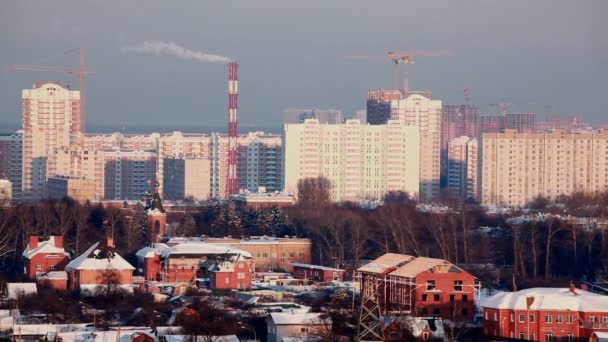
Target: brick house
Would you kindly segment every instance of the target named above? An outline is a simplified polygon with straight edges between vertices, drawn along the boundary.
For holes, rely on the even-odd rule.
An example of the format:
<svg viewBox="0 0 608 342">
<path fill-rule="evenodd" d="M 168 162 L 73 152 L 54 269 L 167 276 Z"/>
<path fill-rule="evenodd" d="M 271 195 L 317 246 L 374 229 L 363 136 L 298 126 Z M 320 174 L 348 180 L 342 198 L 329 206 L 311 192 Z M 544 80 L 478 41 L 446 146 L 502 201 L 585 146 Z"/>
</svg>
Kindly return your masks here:
<svg viewBox="0 0 608 342">
<path fill-rule="evenodd" d="M 345 270 L 341 269 L 309 264 L 296 263 L 292 263 L 289 265 L 293 268 L 292 274 L 295 278 L 316 280 L 324 282 L 339 281 L 343 280 Z"/>
<path fill-rule="evenodd" d="M 72 290 L 94 291 L 99 286 L 105 286 L 106 278 L 110 271 L 116 273 L 116 286 L 129 290 L 132 290 L 133 280 L 133 272 L 135 268 L 118 254 L 114 252 L 114 247 L 112 239 L 108 238 L 105 245 L 100 245 L 100 241 L 94 244 L 82 254 L 68 263 L 65 269 L 68 273 L 69 287 Z"/>
<path fill-rule="evenodd" d="M 69 260 L 70 255 L 64 249 L 64 243 L 63 236 L 51 236 L 47 239 L 42 239 L 37 236 L 30 236 L 28 244 L 22 255 L 24 259 L 24 272 L 29 280 L 35 280 L 38 273 L 45 273 L 51 271 L 63 271 Z"/>
<path fill-rule="evenodd" d="M 219 259 L 209 268 L 210 287 L 217 289 L 250 289 L 253 276 L 253 271 L 249 264 L 241 254 Z"/>
<path fill-rule="evenodd" d="M 66 290 L 68 287 L 68 275 L 66 271 L 50 271 L 45 273 L 38 273 L 36 280 L 38 287 L 44 287 L 51 288 L 57 290 Z"/>
<path fill-rule="evenodd" d="M 552 342 L 557 341 L 571 342 L 576 341 L 587 341 L 594 332 L 608 332 L 608 296 L 601 295 L 577 289 L 572 285 L 568 288 L 532 288 L 514 292 L 502 292 L 488 298 L 482 303 L 483 309 L 483 328 L 486 335 L 498 337 Z"/>
<path fill-rule="evenodd" d="M 361 267 L 357 271 L 356 277 L 360 282 L 362 290 L 369 284 L 368 279 L 378 283 L 376 294 L 382 313 L 389 316 L 393 313 L 408 314 L 419 317 L 437 317 L 457 321 L 470 321 L 474 319 L 476 313 L 475 301 L 479 296 L 480 284 L 474 276 L 446 260 L 433 258 L 421 257 L 391 253 L 387 253 Z"/>
</svg>

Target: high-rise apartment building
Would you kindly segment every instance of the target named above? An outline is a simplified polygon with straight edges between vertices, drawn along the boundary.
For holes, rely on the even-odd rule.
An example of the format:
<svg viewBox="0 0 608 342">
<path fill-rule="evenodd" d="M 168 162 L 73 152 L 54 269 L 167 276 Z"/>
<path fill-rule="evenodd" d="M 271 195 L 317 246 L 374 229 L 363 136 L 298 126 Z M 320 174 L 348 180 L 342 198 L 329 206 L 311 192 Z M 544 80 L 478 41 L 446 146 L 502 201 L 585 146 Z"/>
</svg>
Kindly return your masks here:
<svg viewBox="0 0 608 342">
<path fill-rule="evenodd" d="M 391 110 L 391 120 L 395 120 L 403 123 L 409 126 L 415 126 L 419 130 L 420 144 L 419 163 L 420 169 L 419 173 L 420 179 L 420 185 L 419 192 L 421 201 L 430 201 L 438 196 L 440 188 L 441 135 L 442 102 L 438 100 L 432 100 L 428 92 L 420 93 L 414 92 L 410 92 L 407 97 L 397 100 L 392 100 L 390 104 Z"/>
<path fill-rule="evenodd" d="M 22 162 L 22 191 L 27 198 L 37 199 L 42 197 L 47 176 L 46 170 L 48 156 L 53 150 L 81 144 L 84 123 L 81 118 L 80 107 L 80 92 L 70 90 L 65 83 L 53 81 L 37 81 L 31 89 L 23 89 L 22 96 L 23 157 Z"/>
<path fill-rule="evenodd" d="M 240 136 L 238 142 L 239 146 L 238 155 L 239 159 L 238 168 L 238 174 L 241 189 L 246 189 L 252 192 L 257 192 L 259 188 L 263 188 L 268 192 L 283 191 L 282 163 L 282 139 L 280 135 L 272 134 L 266 134 L 263 132 L 250 132 L 249 134 Z"/>
<path fill-rule="evenodd" d="M 210 160 L 207 158 L 175 158 L 171 157 L 164 159 L 163 163 L 164 177 L 165 180 L 163 193 L 165 199 L 174 200 L 180 200 L 190 198 L 198 201 L 209 199 L 211 194 Z"/>
<path fill-rule="evenodd" d="M 476 107 L 468 105 L 444 105 L 442 107 L 441 137 L 441 172 L 442 186 L 445 186 L 447 181 L 448 144 L 452 139 L 463 136 L 473 137 L 477 137 L 479 125 L 479 112 Z"/>
<path fill-rule="evenodd" d="M 292 124 L 303 123 L 307 119 L 317 119 L 320 123 L 327 124 L 338 124 L 342 122 L 342 113 L 340 110 L 330 109 L 304 109 L 290 108 L 285 110 L 284 111 L 284 124 Z"/>
<path fill-rule="evenodd" d="M 368 91 L 367 98 L 366 116 L 367 122 L 372 125 L 386 124 L 391 118 L 391 101 L 401 99 L 403 95 L 402 90 L 398 89 L 380 89 L 376 90 L 372 90 Z"/>
<path fill-rule="evenodd" d="M 61 177 L 72 180 L 78 179 L 83 181 L 92 182 L 95 186 L 95 190 L 92 197 L 88 198 L 90 200 L 99 200 L 104 198 L 105 190 L 105 176 L 104 172 L 105 166 L 105 155 L 103 151 L 91 150 L 85 150 L 78 146 L 74 146 L 67 148 L 61 148 L 53 150 L 49 157 L 48 162 L 47 173 L 48 177 Z M 46 194 L 50 196 L 50 190 Z M 83 192 L 83 194 L 89 194 L 89 192 Z"/>
<path fill-rule="evenodd" d="M 132 150 L 116 150 L 112 151 L 104 151 L 105 169 L 104 173 L 105 197 L 107 199 L 125 200 L 130 199 L 141 199 L 156 181 L 156 176 L 157 156 L 156 151 Z"/>
<path fill-rule="evenodd" d="M 301 124 L 285 124 L 284 145 L 285 188 L 289 193 L 297 194 L 297 186 L 299 181 L 307 178 L 326 177 L 332 184 L 331 196 L 334 201 L 354 201 L 382 199 L 388 191 L 404 191 L 416 197 L 419 189 L 419 147 L 420 139 L 418 129 L 398 121 L 390 121 L 384 125 L 368 125 L 357 120 L 346 120 L 345 124 L 327 125 L 321 124 L 315 119 L 310 119 Z"/>
<path fill-rule="evenodd" d="M 448 141 L 447 156 L 447 190 L 452 194 L 457 196 L 462 199 L 477 199 L 479 194 L 478 155 L 478 139 L 466 136 L 462 136 Z"/>
<path fill-rule="evenodd" d="M 550 116 L 544 121 L 536 121 L 535 126 L 535 132 L 544 132 L 552 130 L 572 131 L 586 126 L 581 115 L 577 115 L 575 116 L 566 116 L 562 117 L 558 116 Z"/>
<path fill-rule="evenodd" d="M 165 188 L 164 183 L 164 161 L 166 158 L 189 159 L 205 159 L 210 160 L 211 156 L 211 147 L 210 136 L 207 134 L 187 134 L 180 132 L 172 132 L 174 133 L 161 135 L 158 141 L 158 175 L 159 191 L 164 191 Z M 209 177 L 210 170 L 200 170 L 200 177 Z M 168 197 L 161 192 L 162 197 Z"/>
<path fill-rule="evenodd" d="M 533 133 L 535 128 L 535 113 L 506 113 L 504 116 L 504 125 L 505 129 L 514 129 L 521 133 Z"/>
<path fill-rule="evenodd" d="M 483 135 L 482 162 L 482 203 L 487 204 L 499 204 L 515 206 L 525 206 L 539 196 L 554 199 L 562 195 L 569 195 L 575 192 L 593 193 L 600 191 L 608 191 L 608 131 L 584 133 L 568 133 L 560 131 L 545 133 L 519 133 L 514 130 L 505 130 L 505 133 L 487 133 Z"/>
<path fill-rule="evenodd" d="M 505 123 L 504 116 L 500 115 L 481 115 L 479 118 L 479 127 L 478 134 L 481 135 L 484 133 L 501 133 L 505 128 Z"/>
<path fill-rule="evenodd" d="M 0 179 L 6 178 L 11 182 L 12 188 L 12 198 L 16 200 L 21 200 L 22 178 L 22 161 L 23 135 L 19 132 L 15 133 L 9 134 L 0 134 Z"/>
<path fill-rule="evenodd" d="M 49 198 L 60 200 L 65 197 L 69 197 L 79 202 L 83 203 L 89 200 L 98 200 L 102 198 L 97 197 L 96 181 L 88 179 L 78 178 L 63 176 L 56 176 L 58 177 L 50 176 L 47 181 L 47 194 Z"/>
</svg>

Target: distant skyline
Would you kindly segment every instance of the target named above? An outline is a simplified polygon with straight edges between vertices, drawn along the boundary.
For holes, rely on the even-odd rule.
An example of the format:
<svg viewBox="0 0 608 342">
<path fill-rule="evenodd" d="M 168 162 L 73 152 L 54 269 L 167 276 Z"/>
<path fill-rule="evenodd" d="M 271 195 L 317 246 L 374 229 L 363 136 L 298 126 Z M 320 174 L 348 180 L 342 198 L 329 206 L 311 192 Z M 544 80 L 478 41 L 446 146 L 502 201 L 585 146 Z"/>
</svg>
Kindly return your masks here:
<svg viewBox="0 0 608 342">
<path fill-rule="evenodd" d="M 389 62 L 350 60 L 347 55 L 382 56 L 388 51 L 448 49 L 454 56 L 420 58 L 410 69 L 410 89 L 432 89 L 435 98 L 450 104 L 464 103 L 463 88 L 472 87 L 472 103 L 480 107 L 483 114 L 497 114 L 499 109 L 487 105 L 503 100 L 514 103 L 508 110 L 536 112 L 541 120 L 549 112 L 555 115 L 582 113 L 585 119 L 595 123 L 608 122 L 604 101 L 608 72 L 605 62 L 608 55 L 608 26 L 603 17 L 608 11 L 608 2 L 600 0 L 577 1 L 553 0 L 523 1 L 474 0 L 452 1 L 373 1 L 347 0 L 292 2 L 278 1 L 185 1 L 177 3 L 157 0 L 142 2 L 88 2 L 59 0 L 51 2 L 27 0 L 4 3 L 0 16 L 0 128 L 19 127 L 21 119 L 21 89 L 31 87 L 35 80 L 65 80 L 76 90 L 78 83 L 74 76 L 55 73 L 9 70 L 10 64 L 26 64 L 76 66 L 79 58 L 73 53 L 64 55 L 65 51 L 80 47 L 85 49 L 87 67 L 97 73 L 87 78 L 87 125 L 89 132 L 96 127 L 223 127 L 227 125 L 227 66 L 222 63 L 201 63 L 165 54 L 144 54 L 125 51 L 125 47 L 142 48 L 145 41 L 173 42 L 185 48 L 217 57 L 229 56 L 240 63 L 240 119 L 242 130 L 252 127 L 280 129 L 284 109 L 291 107 L 339 108 L 346 117 L 365 107 L 366 90 L 393 87 L 392 67 Z"/>
</svg>

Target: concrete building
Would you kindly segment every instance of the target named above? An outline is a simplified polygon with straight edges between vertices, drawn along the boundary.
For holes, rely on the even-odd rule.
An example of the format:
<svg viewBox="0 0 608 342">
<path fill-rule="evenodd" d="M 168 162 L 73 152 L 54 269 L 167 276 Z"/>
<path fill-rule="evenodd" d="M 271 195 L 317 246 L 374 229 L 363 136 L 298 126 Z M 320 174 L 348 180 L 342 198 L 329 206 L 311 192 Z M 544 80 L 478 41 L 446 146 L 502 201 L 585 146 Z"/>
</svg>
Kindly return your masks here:
<svg viewBox="0 0 608 342">
<path fill-rule="evenodd" d="M 261 186 L 268 192 L 283 191 L 282 162 L 282 139 L 281 135 L 271 134 L 267 134 L 263 132 L 251 132 L 246 135 L 241 135 L 238 140 L 239 149 L 238 150 L 238 176 L 241 189 L 245 189 L 251 192 L 257 191 Z"/>
<path fill-rule="evenodd" d="M 13 189 L 13 185 L 11 181 L 6 179 L 0 179 L 0 203 L 8 201 L 12 201 L 13 197 L 12 191 Z"/>
<path fill-rule="evenodd" d="M 447 163 L 447 190 L 452 194 L 457 196 L 462 199 L 475 199 L 479 198 L 480 178 L 478 170 L 478 164 L 479 160 L 478 155 L 478 139 L 464 136 L 452 139 L 448 144 Z"/>
<path fill-rule="evenodd" d="M 516 130 L 521 133 L 533 133 L 535 129 L 535 113 L 506 113 L 504 117 L 504 125 L 505 129 L 512 129 Z"/>
<path fill-rule="evenodd" d="M 409 92 L 405 98 L 391 101 L 391 120 L 396 120 L 409 126 L 416 126 L 419 132 L 419 174 L 420 180 L 419 193 L 421 201 L 431 201 L 436 198 L 439 193 L 440 188 L 441 136 L 442 103 L 438 100 L 433 100 L 430 96 L 429 92 Z"/>
<path fill-rule="evenodd" d="M 155 151 L 149 150 L 115 150 L 113 151 L 104 151 L 104 161 L 105 165 L 104 178 L 105 190 L 104 199 L 142 199 L 147 191 L 150 190 L 150 184 L 156 183 L 156 177 L 157 155 Z"/>
<path fill-rule="evenodd" d="M 479 118 L 479 135 L 482 135 L 484 133 L 501 133 L 505 128 L 505 123 L 504 116 L 500 115 L 481 115 Z"/>
<path fill-rule="evenodd" d="M 338 124 L 342 122 L 342 113 L 340 110 L 330 109 L 304 109 L 290 108 L 284 110 L 284 124 L 295 124 L 302 123 L 308 119 L 317 119 L 320 123 L 327 124 Z"/>
<path fill-rule="evenodd" d="M 96 184 L 94 180 L 61 176 L 54 177 L 47 178 L 47 187 L 48 197 L 52 199 L 60 200 L 68 196 L 78 202 L 83 203 L 88 200 L 95 201 L 101 200 L 101 197 L 97 197 Z"/>
<path fill-rule="evenodd" d="M 539 196 L 553 199 L 561 195 L 567 195 L 577 192 L 590 193 L 608 191 L 608 131 L 584 133 L 567 133 L 559 131 L 533 134 L 520 134 L 514 130 L 505 130 L 505 133 L 487 133 L 483 135 L 482 162 L 482 204 L 498 204 L 523 207 Z"/>
<path fill-rule="evenodd" d="M 48 161 L 47 174 L 47 178 L 55 177 L 75 179 L 80 179 L 83 183 L 93 182 L 94 186 L 94 191 L 91 197 L 82 199 L 97 200 L 104 198 L 105 182 L 105 165 L 104 152 L 95 150 L 85 150 L 78 146 L 55 149 L 50 155 Z M 52 197 L 50 193 L 50 189 L 47 187 L 46 195 Z M 88 191 L 86 195 L 91 195 Z M 78 182 L 74 182 L 74 185 Z"/>
<path fill-rule="evenodd" d="M 164 169 L 165 159 L 169 158 L 191 160 L 207 160 L 211 164 L 211 143 L 209 134 L 187 134 L 180 132 L 172 132 L 174 133 L 161 135 L 158 141 L 158 177 L 157 181 L 160 185 L 161 194 L 166 198 L 170 198 L 163 193 L 165 189 L 165 180 L 164 182 L 165 173 Z M 196 176 L 196 182 L 202 183 L 211 181 L 211 165 L 199 170 L 201 175 Z M 201 199 L 206 199 L 210 197 L 211 190 L 207 190 Z M 200 162 L 188 162 L 191 164 L 202 163 Z M 192 173 L 193 178 L 196 174 Z"/>
<path fill-rule="evenodd" d="M 80 108 L 80 92 L 69 90 L 68 86 L 62 82 L 48 81 L 37 81 L 31 89 L 23 89 L 22 94 L 23 128 L 22 190 L 27 198 L 36 199 L 42 199 L 47 175 L 47 158 L 56 149 L 82 144 L 82 135 L 84 124 L 81 117 Z"/>
<path fill-rule="evenodd" d="M 367 95 L 366 122 L 372 125 L 377 125 L 386 124 L 391 118 L 391 101 L 401 99 L 403 94 L 401 89 L 379 89 L 377 90 L 370 90 Z"/>
<path fill-rule="evenodd" d="M 501 292 L 483 301 L 483 320 L 484 334 L 495 337 L 534 341 L 587 341 L 593 333 L 608 332 L 608 296 L 601 295 L 578 289 L 571 284 L 570 288 L 532 288 L 514 292 Z"/>
<path fill-rule="evenodd" d="M 443 104 L 442 109 L 441 136 L 441 187 L 447 187 L 447 180 L 448 144 L 452 139 L 463 136 L 473 137 L 477 137 L 479 126 L 479 111 L 476 107 L 468 105 L 449 105 Z"/>
<path fill-rule="evenodd" d="M 187 198 L 191 198 L 198 201 L 210 199 L 211 193 L 211 189 L 210 160 L 205 158 L 192 158 L 184 159 L 172 158 L 165 158 L 163 162 L 163 195 L 165 199 L 172 200 L 179 200 Z"/>
<path fill-rule="evenodd" d="M 535 121 L 535 132 L 540 133 L 553 130 L 572 131 L 580 128 L 584 128 L 587 124 L 585 124 L 583 120 L 582 115 L 576 115 L 572 116 L 551 116 L 547 117 L 545 121 Z"/>
<path fill-rule="evenodd" d="M 16 200 L 21 200 L 22 186 L 22 161 L 23 135 L 20 131 L 16 133 L 8 134 L 0 134 L 0 179 L 8 179 L 12 184 L 12 197 Z"/>
<path fill-rule="evenodd" d="M 384 125 L 366 125 L 357 120 L 346 120 L 345 124 L 333 125 L 321 125 L 318 120 L 311 119 L 302 124 L 285 125 L 284 147 L 285 187 L 287 192 L 296 195 L 298 182 L 303 179 L 323 176 L 331 181 L 331 196 L 333 201 L 357 201 L 373 199 L 381 199 L 390 191 L 404 191 L 414 196 L 418 195 L 419 183 L 420 136 L 418 128 L 398 121 L 390 121 Z M 437 153 L 437 164 L 439 158 Z"/>
</svg>

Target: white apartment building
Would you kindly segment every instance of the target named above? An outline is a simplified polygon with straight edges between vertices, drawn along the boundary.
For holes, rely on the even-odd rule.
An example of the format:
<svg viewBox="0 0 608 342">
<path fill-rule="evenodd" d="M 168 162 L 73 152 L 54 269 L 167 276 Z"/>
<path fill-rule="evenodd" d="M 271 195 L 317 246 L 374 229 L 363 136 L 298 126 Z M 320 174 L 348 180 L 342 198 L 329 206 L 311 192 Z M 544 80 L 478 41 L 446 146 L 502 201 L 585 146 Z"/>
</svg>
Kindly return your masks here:
<svg viewBox="0 0 608 342">
<path fill-rule="evenodd" d="M 8 134 L 0 134 L 0 179 L 5 178 L 11 182 L 12 187 L 11 191 L 13 200 L 21 200 L 22 182 L 23 135 L 20 130 L 19 132 Z"/>
<path fill-rule="evenodd" d="M 81 117 L 80 108 L 80 92 L 70 90 L 65 83 L 53 81 L 37 81 L 31 89 L 22 89 L 23 139 L 22 180 L 22 188 L 25 198 L 37 199 L 42 198 L 47 175 L 47 159 L 54 149 L 65 148 L 82 143 L 82 132 L 84 124 Z"/>
<path fill-rule="evenodd" d="M 464 199 L 472 198 L 477 199 L 479 195 L 478 156 L 478 142 L 476 138 L 471 138 L 467 136 L 462 136 L 448 141 L 447 166 L 447 188 L 450 193 Z"/>
<path fill-rule="evenodd" d="M 315 119 L 308 119 L 302 124 L 285 124 L 284 147 L 285 188 L 287 192 L 296 195 L 298 182 L 302 179 L 322 176 L 328 178 L 332 185 L 332 199 L 336 201 L 355 201 L 375 199 L 382 199 L 388 191 L 404 191 L 414 196 L 418 194 L 420 178 L 419 176 L 420 140 L 418 129 L 398 121 L 391 121 L 383 125 L 373 125 L 363 124 L 357 119 L 348 120 L 343 124 L 321 124 Z"/>
<path fill-rule="evenodd" d="M 257 192 L 259 188 L 264 188 L 266 192 L 274 192 L 283 190 L 282 164 L 282 139 L 281 135 L 273 134 L 268 134 L 258 131 L 239 136 L 238 144 L 239 146 L 238 153 L 238 176 L 241 189 L 245 189 L 251 192 Z"/>
<path fill-rule="evenodd" d="M 482 146 L 482 204 L 498 204 L 524 207 L 536 197 L 541 196 L 553 199 L 561 195 L 567 195 L 577 192 L 590 193 L 608 191 L 608 131 L 581 133 L 566 133 L 562 131 L 535 134 L 529 133 L 520 134 L 515 130 L 505 130 L 504 133 L 484 133 Z"/>
<path fill-rule="evenodd" d="M 427 93 L 423 93 L 409 92 L 405 98 L 390 101 L 390 119 L 398 121 L 410 126 L 418 127 L 420 140 L 419 145 L 421 149 L 419 154 L 420 160 L 419 164 L 420 168 L 420 188 L 419 186 L 420 197 L 422 201 L 431 201 L 439 194 L 440 186 L 441 133 L 442 103 L 440 100 L 431 100 Z"/>
</svg>

